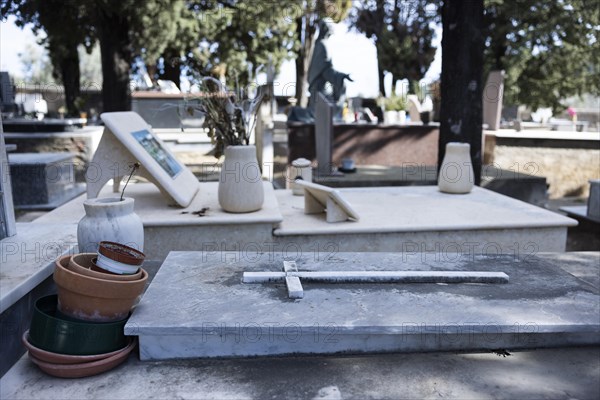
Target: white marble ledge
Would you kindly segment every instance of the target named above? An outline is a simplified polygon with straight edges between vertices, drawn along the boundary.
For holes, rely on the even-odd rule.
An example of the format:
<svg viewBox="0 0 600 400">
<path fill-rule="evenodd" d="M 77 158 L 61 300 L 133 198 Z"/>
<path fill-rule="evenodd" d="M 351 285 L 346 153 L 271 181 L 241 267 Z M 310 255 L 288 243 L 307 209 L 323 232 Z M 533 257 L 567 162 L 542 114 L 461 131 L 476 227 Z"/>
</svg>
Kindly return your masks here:
<svg viewBox="0 0 600 400">
<path fill-rule="evenodd" d="M 128 185 L 125 196 L 135 198 L 135 211 L 140 217 L 145 227 L 221 225 L 240 224 L 278 224 L 283 220 L 271 182 L 263 182 L 265 193 L 265 199 L 262 209 L 256 212 L 240 214 L 227 213 L 221 209 L 218 203 L 218 182 L 201 182 L 199 190 L 189 207 L 183 208 L 169 205 L 156 186 L 148 183 L 141 183 Z M 46 223 L 51 222 L 68 221 L 76 223 L 85 215 L 83 203 L 87 195 L 83 195 L 41 217 L 37 221 Z M 107 186 L 100 192 L 100 197 L 120 197 L 119 193 L 112 193 L 112 186 Z M 208 210 L 202 218 L 192 213 L 208 206 Z"/>
<path fill-rule="evenodd" d="M 360 216 L 360 220 L 335 223 L 326 223 L 324 214 L 304 215 L 304 196 L 293 196 L 290 190 L 281 190 L 276 193 L 284 219 L 279 228 L 274 231 L 274 236 L 383 233 L 507 229 L 545 228 L 577 226 L 577 221 L 547 210 L 476 186 L 470 194 L 462 195 L 445 194 L 439 191 L 436 186 L 407 186 L 401 187 L 349 188 L 338 190 Z"/>
<path fill-rule="evenodd" d="M 59 138 L 73 138 L 90 137 L 88 136 L 97 137 L 98 142 L 104 130 L 104 126 L 87 126 L 82 128 L 71 131 L 43 132 L 5 132 L 4 135 L 7 138 L 14 139 L 18 138 L 23 139 L 36 139 Z"/>
<path fill-rule="evenodd" d="M 519 131 L 512 129 L 502 129 L 494 131 L 484 131 L 484 135 L 494 136 L 501 138 L 526 139 L 539 139 L 562 140 L 579 140 L 600 141 L 600 132 L 588 132 L 566 131 L 556 131 L 539 129 L 526 129 Z"/>
<path fill-rule="evenodd" d="M 3 239 L 0 244 L 0 313 L 6 310 L 51 275 L 54 268 L 54 261 L 60 256 L 73 251 L 77 248 L 76 224 L 66 223 L 47 224 L 35 222 L 17 224 L 17 235 Z"/>
</svg>

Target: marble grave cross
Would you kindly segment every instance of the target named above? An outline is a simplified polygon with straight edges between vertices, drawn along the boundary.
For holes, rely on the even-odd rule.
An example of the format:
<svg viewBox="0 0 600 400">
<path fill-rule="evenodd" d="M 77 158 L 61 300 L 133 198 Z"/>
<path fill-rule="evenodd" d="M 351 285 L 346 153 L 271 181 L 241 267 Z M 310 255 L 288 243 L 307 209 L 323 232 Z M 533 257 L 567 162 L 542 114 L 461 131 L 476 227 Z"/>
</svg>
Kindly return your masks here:
<svg viewBox="0 0 600 400">
<path fill-rule="evenodd" d="M 444 283 L 489 283 L 493 284 L 508 283 L 510 277 L 502 272 L 466 271 L 311 271 L 298 271 L 295 261 L 284 261 L 283 272 L 243 272 L 242 283 L 274 283 L 285 282 L 288 290 L 288 297 L 292 299 L 300 299 L 304 297 L 304 292 L 300 279 L 310 282 L 329 283 Z"/>
</svg>

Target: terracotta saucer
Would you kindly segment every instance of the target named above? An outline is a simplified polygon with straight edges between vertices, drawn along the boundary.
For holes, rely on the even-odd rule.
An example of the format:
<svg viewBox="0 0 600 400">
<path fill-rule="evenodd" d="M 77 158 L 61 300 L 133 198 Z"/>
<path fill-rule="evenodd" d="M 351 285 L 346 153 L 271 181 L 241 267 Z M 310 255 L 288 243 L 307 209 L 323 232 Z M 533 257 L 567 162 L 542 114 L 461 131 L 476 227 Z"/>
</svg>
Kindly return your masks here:
<svg viewBox="0 0 600 400">
<path fill-rule="evenodd" d="M 73 364 L 58 364 L 46 362 L 39 359 L 29 353 L 29 357 L 41 370 L 50 375 L 61 378 L 81 378 L 96 375 L 107 371 L 117 366 L 126 360 L 130 352 L 136 347 L 136 340 L 130 340 L 129 345 L 110 357 L 95 361 Z"/>
<path fill-rule="evenodd" d="M 54 364 L 80 364 L 104 359 L 115 355 L 122 351 L 129 346 L 134 339 L 129 337 L 127 346 L 121 349 L 112 352 L 100 354 L 79 356 L 75 355 L 70 355 L 51 352 L 38 348 L 29 342 L 29 330 L 26 330 L 22 337 L 22 342 L 29 352 L 30 355 L 34 356 L 38 360 Z"/>
</svg>

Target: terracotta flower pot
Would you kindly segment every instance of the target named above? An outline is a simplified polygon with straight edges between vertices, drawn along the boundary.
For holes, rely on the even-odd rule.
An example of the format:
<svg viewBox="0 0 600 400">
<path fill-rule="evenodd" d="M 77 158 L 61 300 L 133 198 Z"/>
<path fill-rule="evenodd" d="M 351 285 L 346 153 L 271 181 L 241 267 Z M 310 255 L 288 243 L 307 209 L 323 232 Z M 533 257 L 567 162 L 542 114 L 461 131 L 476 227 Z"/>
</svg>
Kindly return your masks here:
<svg viewBox="0 0 600 400">
<path fill-rule="evenodd" d="M 145 258 L 144 253 L 125 245 L 119 243 L 107 241 L 102 241 L 99 246 L 98 255 L 97 266 L 103 269 L 116 274 L 132 274 L 136 273 L 142 264 Z"/>
<path fill-rule="evenodd" d="M 141 279 L 130 281 L 118 281 L 102 279 L 81 275 L 66 268 L 65 261 L 68 266 L 68 259 L 61 257 L 55 262 L 54 280 L 57 286 L 58 298 L 58 310 L 67 316 L 88 321 L 105 322 L 116 321 L 126 318 L 130 310 L 144 289 L 148 276 L 147 272 L 141 268 L 142 274 Z"/>
<path fill-rule="evenodd" d="M 115 274 L 100 268 L 96 267 L 94 260 L 98 255 L 95 253 L 81 253 L 69 257 L 68 264 L 68 269 L 79 274 L 96 278 L 101 279 L 120 281 L 128 281 L 139 280 L 142 276 L 142 272 L 139 267 L 138 270 L 135 274 Z"/>
</svg>

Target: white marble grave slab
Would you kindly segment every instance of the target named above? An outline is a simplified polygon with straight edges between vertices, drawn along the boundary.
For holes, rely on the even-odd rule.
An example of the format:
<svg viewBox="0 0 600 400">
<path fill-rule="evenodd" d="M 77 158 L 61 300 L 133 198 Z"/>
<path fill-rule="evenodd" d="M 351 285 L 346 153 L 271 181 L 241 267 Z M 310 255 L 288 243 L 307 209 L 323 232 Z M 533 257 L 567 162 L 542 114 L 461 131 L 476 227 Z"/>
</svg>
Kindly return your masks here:
<svg viewBox="0 0 600 400">
<path fill-rule="evenodd" d="M 125 327 L 126 334 L 140 336 L 140 359 L 149 360 L 180 358 L 258 356 L 293 354 L 437 351 L 530 348 L 593 344 L 600 344 L 600 302 L 597 288 L 579 280 L 551 262 L 533 257 L 521 259 L 506 255 L 493 257 L 462 257 L 442 263 L 422 256 L 393 253 L 338 253 L 327 259 L 318 259 L 306 255 L 295 260 L 299 271 L 347 270 L 476 271 L 503 271 L 511 277 L 506 284 L 320 284 L 304 283 L 304 299 L 289 300 L 285 284 L 242 284 L 243 271 L 281 271 L 284 257 L 279 253 L 236 253 L 171 252 L 163 264 Z"/>
<path fill-rule="evenodd" d="M 54 269 L 54 262 L 61 255 L 72 252 L 77 248 L 76 225 L 68 223 L 61 224 L 51 223 L 47 224 L 35 222 L 29 223 L 17 223 L 17 235 L 0 240 L 0 314 L 6 310 L 51 275 Z"/>
<path fill-rule="evenodd" d="M 567 228 L 577 225 L 577 221 L 539 207 L 475 186 L 470 194 L 462 195 L 441 193 L 436 186 L 407 186 L 403 187 L 346 188 L 338 190 L 360 217 L 360 221 L 327 223 L 323 214 L 307 215 L 303 212 L 304 198 L 292 195 L 290 190 L 275 191 L 284 221 L 274 232 L 277 241 L 283 244 L 294 243 L 302 249 L 314 247 L 317 240 L 323 243 L 328 243 L 338 251 L 448 251 L 466 252 L 470 250 L 485 254 L 491 252 L 529 254 L 540 251 L 557 252 L 565 251 Z"/>
<path fill-rule="evenodd" d="M 157 187 L 151 184 L 141 183 L 127 185 L 126 196 L 135 199 L 135 211 L 140 217 L 144 225 L 145 243 L 145 253 L 148 259 L 163 260 L 170 251 L 214 249 L 224 249 L 227 245 L 230 250 L 239 250 L 249 244 L 261 246 L 272 241 L 272 231 L 282 220 L 282 218 L 272 185 L 268 182 L 263 182 L 265 193 L 263 206 L 260 211 L 239 214 L 227 213 L 220 208 L 218 201 L 218 182 L 199 182 L 200 189 L 187 208 L 172 207 L 165 203 L 164 198 Z M 83 204 L 86 196 L 81 196 L 39 218 L 39 222 L 49 223 L 70 222 L 76 224 L 85 214 Z M 100 197 L 118 197 L 120 193 L 112 193 L 111 187 L 107 186 L 100 192 Z M 206 209 L 202 216 L 194 213 Z"/>
</svg>

